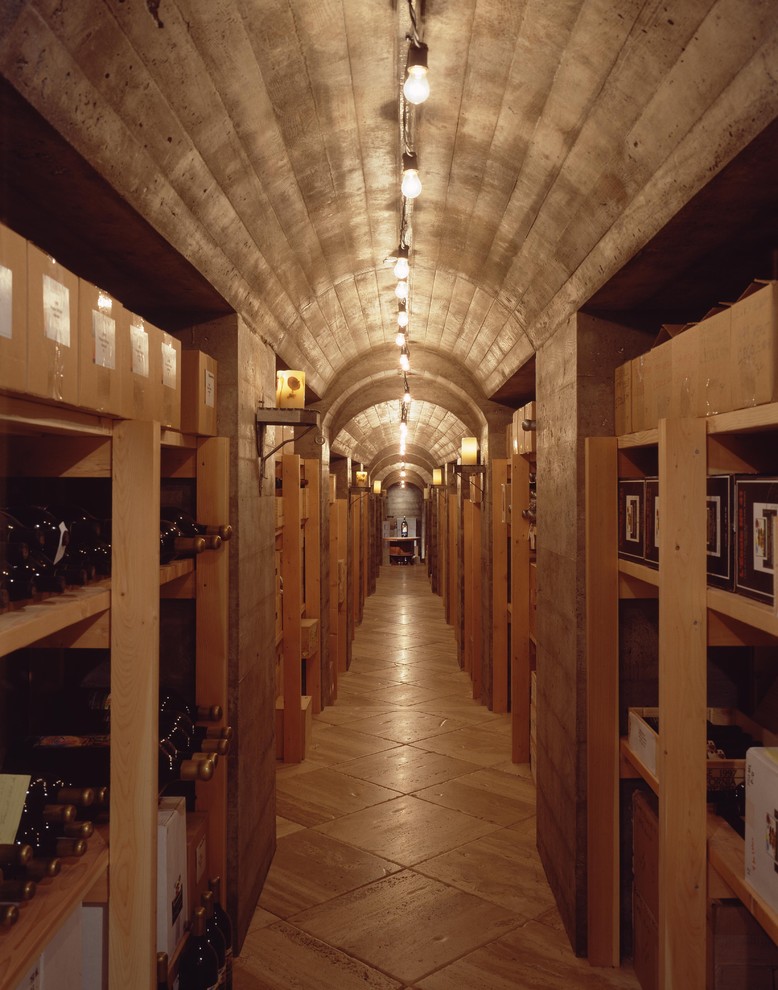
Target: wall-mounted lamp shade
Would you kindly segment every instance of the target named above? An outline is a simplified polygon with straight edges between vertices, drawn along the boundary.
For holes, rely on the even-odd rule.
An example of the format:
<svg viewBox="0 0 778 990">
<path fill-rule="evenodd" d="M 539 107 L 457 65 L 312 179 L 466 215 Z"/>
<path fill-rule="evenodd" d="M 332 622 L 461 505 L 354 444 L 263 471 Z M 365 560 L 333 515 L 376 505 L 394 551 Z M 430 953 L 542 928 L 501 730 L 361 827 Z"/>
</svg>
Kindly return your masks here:
<svg viewBox="0 0 778 990">
<path fill-rule="evenodd" d="M 373 491 L 375 495 L 380 495 L 382 490 L 382 484 L 380 480 L 376 480 L 373 484 Z"/>
<path fill-rule="evenodd" d="M 366 488 L 368 485 L 368 471 L 361 471 L 357 470 L 355 473 L 356 485 L 358 487 L 362 487 Z"/>
<path fill-rule="evenodd" d="M 277 408 L 305 408 L 305 372 L 297 370 L 281 370 L 277 372 L 276 403 Z"/>
<path fill-rule="evenodd" d="M 442 486 L 442 468 L 433 468 L 432 473 L 432 486 Z"/>
<path fill-rule="evenodd" d="M 413 199 L 419 196 L 422 189 L 421 182 L 418 171 L 418 163 L 416 154 L 404 153 L 402 157 L 402 173 L 401 192 L 408 199 Z"/>
<path fill-rule="evenodd" d="M 395 288 L 395 294 L 398 299 L 402 301 L 407 301 L 409 294 L 409 285 L 407 280 L 399 280 Z"/>
<path fill-rule="evenodd" d="M 461 463 L 464 465 L 473 465 L 477 464 L 478 456 L 478 449 L 477 438 L 473 437 L 463 437 L 461 443 Z"/>
<path fill-rule="evenodd" d="M 417 106 L 427 100 L 430 91 L 427 66 L 428 56 L 428 46 L 424 44 L 412 44 L 409 49 L 406 73 L 406 79 L 403 86 L 403 92 L 407 101 Z"/>
<path fill-rule="evenodd" d="M 397 250 L 397 259 L 393 271 L 396 278 L 401 279 L 407 279 L 409 274 L 408 247 L 399 247 Z"/>
</svg>

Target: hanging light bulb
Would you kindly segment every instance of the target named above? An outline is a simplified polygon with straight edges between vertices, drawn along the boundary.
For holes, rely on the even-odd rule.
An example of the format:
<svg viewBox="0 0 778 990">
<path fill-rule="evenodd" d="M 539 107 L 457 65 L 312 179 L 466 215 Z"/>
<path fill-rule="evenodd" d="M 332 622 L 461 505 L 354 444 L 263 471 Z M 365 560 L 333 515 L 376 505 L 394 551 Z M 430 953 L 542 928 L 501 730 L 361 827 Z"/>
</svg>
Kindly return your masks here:
<svg viewBox="0 0 778 990">
<path fill-rule="evenodd" d="M 402 330 L 398 330 L 395 340 L 396 345 L 401 348 L 403 347 L 406 341 L 406 337 L 404 332 Z"/>
<path fill-rule="evenodd" d="M 408 199 L 413 199 L 419 196 L 422 189 L 421 183 L 418 172 L 418 163 L 416 153 L 404 153 L 402 157 L 402 169 L 403 167 L 401 188 L 402 194 Z"/>
<path fill-rule="evenodd" d="M 409 321 L 409 316 L 407 310 L 407 305 L 405 301 L 400 301 L 399 305 L 397 321 L 400 328 L 407 328 Z"/>
<path fill-rule="evenodd" d="M 399 280 L 395 289 L 395 294 L 397 298 L 403 301 L 407 300 L 409 293 L 409 286 L 407 280 Z"/>
<path fill-rule="evenodd" d="M 400 473 L 401 478 L 405 478 L 406 476 L 406 472 L 405 470 L 401 470 Z"/>
<path fill-rule="evenodd" d="M 407 346 L 408 345 L 403 345 L 400 355 L 400 367 L 404 372 L 408 372 L 410 368 L 409 352 Z"/>
<path fill-rule="evenodd" d="M 407 379 L 408 378 L 404 378 L 404 387 L 403 402 L 407 407 L 411 402 L 411 395 L 409 385 Z"/>
<path fill-rule="evenodd" d="M 400 424 L 400 433 L 403 440 L 407 435 L 408 427 L 407 422 L 403 421 Z"/>
<path fill-rule="evenodd" d="M 430 90 L 428 78 L 428 46 L 422 43 L 413 44 L 409 47 L 406 71 L 406 79 L 403 86 L 403 94 L 410 104 L 419 105 L 427 100 Z"/>
<path fill-rule="evenodd" d="M 395 276 L 399 279 L 407 279 L 409 274 L 409 252 L 407 246 L 400 246 L 397 250 L 397 259 L 393 271 Z"/>
</svg>

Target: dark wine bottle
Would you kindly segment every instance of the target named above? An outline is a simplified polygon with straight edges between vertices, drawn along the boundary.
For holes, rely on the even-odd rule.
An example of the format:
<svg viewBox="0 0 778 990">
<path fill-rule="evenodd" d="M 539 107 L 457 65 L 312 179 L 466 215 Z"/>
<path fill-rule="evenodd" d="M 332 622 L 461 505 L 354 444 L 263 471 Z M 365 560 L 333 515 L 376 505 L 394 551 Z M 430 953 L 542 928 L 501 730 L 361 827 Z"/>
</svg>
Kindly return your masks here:
<svg viewBox="0 0 778 990">
<path fill-rule="evenodd" d="M 31 880 L 37 884 L 48 881 L 59 875 L 61 868 L 61 862 L 59 858 L 33 857 L 28 861 L 20 865 L 4 867 L 3 871 L 6 879 Z"/>
<path fill-rule="evenodd" d="M 7 929 L 13 926 L 19 920 L 19 908 L 14 904 L 2 904 L 0 907 L 0 929 Z"/>
<path fill-rule="evenodd" d="M 84 839 L 66 837 L 59 834 L 57 826 L 47 819 L 45 813 L 40 813 L 25 807 L 15 838 L 16 843 L 26 844 L 32 847 L 34 857 L 52 859 L 83 856 L 86 851 L 87 845 Z"/>
<path fill-rule="evenodd" d="M 225 942 L 226 982 L 226 990 L 232 990 L 233 982 L 233 945 L 232 924 L 229 916 L 220 901 L 220 888 L 221 884 L 220 877 L 217 876 L 209 879 L 208 886 L 213 895 L 214 918 L 222 932 Z"/>
<path fill-rule="evenodd" d="M 69 532 L 66 524 L 41 506 L 33 505 L 17 505 L 8 506 L 6 511 L 28 529 L 40 534 L 39 542 L 39 548 L 49 562 L 55 567 L 66 560 L 69 541 Z"/>
<path fill-rule="evenodd" d="M 29 549 L 25 543 L 26 553 L 26 559 L 16 565 L 4 559 L 0 559 L 0 575 L 10 601 L 20 601 L 32 599 L 38 591 L 36 580 L 37 575 L 29 563 Z"/>
<path fill-rule="evenodd" d="M 70 535 L 69 547 L 71 551 L 82 551 L 95 569 L 97 574 L 103 576 L 109 575 L 111 571 L 111 547 L 104 534 L 104 523 L 80 507 L 66 504 L 54 504 L 46 507 L 49 512 L 63 520 L 68 527 Z"/>
<path fill-rule="evenodd" d="M 214 917 L 214 896 L 212 890 L 201 893 L 201 904 L 205 908 L 206 918 L 206 938 L 216 953 L 219 967 L 219 990 L 226 990 L 226 946 L 224 936 Z"/>
<path fill-rule="evenodd" d="M 160 564 L 167 564 L 176 559 L 192 557 L 197 555 L 206 549 L 206 542 L 203 536 L 184 536 L 175 524 L 161 519 L 160 524 Z"/>
<path fill-rule="evenodd" d="M 206 916 L 204 907 L 196 907 L 193 913 L 192 927 L 180 960 L 179 971 L 179 990 L 219 990 L 219 966 L 216 954 L 206 938 Z"/>
<path fill-rule="evenodd" d="M 36 885 L 34 881 L 28 880 L 2 880 L 0 883 L 0 901 L 7 902 L 23 903 L 32 899 L 36 892 Z"/>
<path fill-rule="evenodd" d="M 403 517 L 400 528 L 402 537 L 408 537 L 408 524 L 406 518 L 407 517 Z"/>
<path fill-rule="evenodd" d="M 10 868 L 26 864 L 32 859 L 33 853 L 32 847 L 26 844 L 20 843 L 5 843 L 0 845 L 0 868 L 5 872 Z"/>
<path fill-rule="evenodd" d="M 156 979 L 157 983 L 157 990 L 169 990 L 169 962 L 167 952 L 158 952 L 157 955 Z"/>
<path fill-rule="evenodd" d="M 188 716 L 193 723 L 202 721 L 219 722 L 223 716 L 223 708 L 217 704 L 208 706 L 190 705 L 181 695 L 170 689 L 165 689 L 160 694 L 160 703 L 159 708 L 160 712 L 169 711 L 182 712 Z"/>
<path fill-rule="evenodd" d="M 206 526 L 195 521 L 191 516 L 179 509 L 165 505 L 160 511 L 161 519 L 175 525 L 183 536 L 194 537 L 202 537 L 206 542 L 206 549 L 219 549 L 224 539 L 231 538 L 231 526 Z M 225 538 L 221 533 L 230 533 Z"/>
</svg>

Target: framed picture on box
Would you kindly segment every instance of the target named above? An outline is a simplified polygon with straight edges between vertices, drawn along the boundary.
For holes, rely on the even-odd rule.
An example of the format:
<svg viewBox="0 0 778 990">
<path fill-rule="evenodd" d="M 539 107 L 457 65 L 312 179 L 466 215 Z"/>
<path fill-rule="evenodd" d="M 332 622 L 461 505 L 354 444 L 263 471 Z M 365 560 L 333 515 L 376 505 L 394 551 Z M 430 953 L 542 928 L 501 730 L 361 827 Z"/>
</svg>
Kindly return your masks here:
<svg viewBox="0 0 778 990">
<path fill-rule="evenodd" d="M 619 528 L 618 551 L 619 557 L 643 562 L 645 555 L 645 480 L 620 480 L 618 484 L 619 512 Z"/>
<path fill-rule="evenodd" d="M 774 605 L 774 574 L 775 564 L 774 525 L 778 510 L 778 477 L 745 476 L 736 478 L 735 486 L 737 513 L 737 550 L 736 591 L 741 594 Z"/>
<path fill-rule="evenodd" d="M 712 586 L 728 589 L 733 588 L 732 519 L 733 478 L 727 474 L 707 477 L 706 512 L 707 583 Z"/>
</svg>

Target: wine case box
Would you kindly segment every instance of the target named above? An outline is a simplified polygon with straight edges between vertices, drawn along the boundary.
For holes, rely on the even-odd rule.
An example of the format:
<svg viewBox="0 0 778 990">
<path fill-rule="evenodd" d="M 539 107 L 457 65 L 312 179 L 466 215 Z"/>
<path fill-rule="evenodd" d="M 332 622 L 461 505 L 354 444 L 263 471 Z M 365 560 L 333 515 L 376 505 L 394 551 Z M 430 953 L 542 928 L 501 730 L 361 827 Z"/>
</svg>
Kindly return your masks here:
<svg viewBox="0 0 778 990">
<path fill-rule="evenodd" d="M 159 331 L 159 337 L 161 384 L 161 398 L 160 419 L 161 425 L 178 431 L 181 426 L 181 402 L 182 386 L 181 363 L 181 343 L 173 336 L 163 331 Z"/>
<path fill-rule="evenodd" d="M 184 797 L 162 797 L 159 802 L 157 820 L 157 952 L 168 952 L 169 958 L 173 958 L 178 944 L 184 936 L 188 920 L 187 849 L 186 802 Z"/>
<path fill-rule="evenodd" d="M 768 747 L 755 747 L 747 751 L 745 773 L 746 796 L 745 837 L 745 881 L 774 911 L 778 910 L 778 748 Z"/>
<path fill-rule="evenodd" d="M 742 903 L 735 901 L 713 901 L 710 906 L 709 919 L 709 930 L 711 934 L 711 990 L 774 990 L 778 985 L 778 948 Z"/>
<path fill-rule="evenodd" d="M 79 282 L 79 398 L 78 403 L 81 407 L 111 416 L 119 417 L 122 413 L 122 376 L 125 363 L 123 351 L 127 343 L 127 336 L 121 332 L 121 314 L 123 307 L 107 293 L 81 278 Z"/>
<path fill-rule="evenodd" d="M 659 947 L 658 926 L 657 922 L 640 896 L 633 892 L 633 963 L 634 971 L 642 990 L 658 990 L 659 982 L 659 965 L 658 961 L 659 953 Z"/>
<path fill-rule="evenodd" d="M 735 497 L 737 516 L 737 541 L 736 592 L 769 604 L 774 604 L 775 548 L 775 522 L 778 515 L 778 477 L 749 477 L 738 477 L 735 481 Z"/>
<path fill-rule="evenodd" d="M 217 387 L 217 361 L 203 352 L 184 350 L 181 354 L 181 428 L 182 432 L 205 436 L 215 436 L 217 431 L 216 391 Z"/>
<path fill-rule="evenodd" d="M 207 829 L 208 815 L 203 812 L 188 812 L 186 818 L 187 864 L 188 912 L 190 919 L 196 907 L 200 906 L 201 896 L 208 888 L 207 861 Z"/>
<path fill-rule="evenodd" d="M 161 331 L 137 315 L 123 308 L 119 315 L 117 329 L 120 338 L 123 342 L 119 350 L 121 394 L 121 413 L 124 418 L 145 421 L 161 421 L 161 373 L 159 364 L 161 355 L 159 343 Z"/>
<path fill-rule="evenodd" d="M 23 392 L 26 385 L 27 373 L 27 240 L 0 223 L 0 388 Z"/>
<path fill-rule="evenodd" d="M 730 374 L 732 378 L 732 407 L 737 409 L 769 403 L 778 400 L 778 282 L 766 282 L 754 281 L 731 308 L 731 347 Z"/>
<path fill-rule="evenodd" d="M 28 312 L 27 321 L 27 393 L 49 401 L 62 402 L 74 406 L 78 404 L 78 365 L 79 361 L 78 310 L 79 279 L 52 258 L 28 242 L 27 257 Z"/>
<path fill-rule="evenodd" d="M 643 562 L 645 555 L 645 480 L 637 480 L 620 480 L 618 484 L 618 520 L 619 524 L 618 547 L 618 557 Z"/>
</svg>

